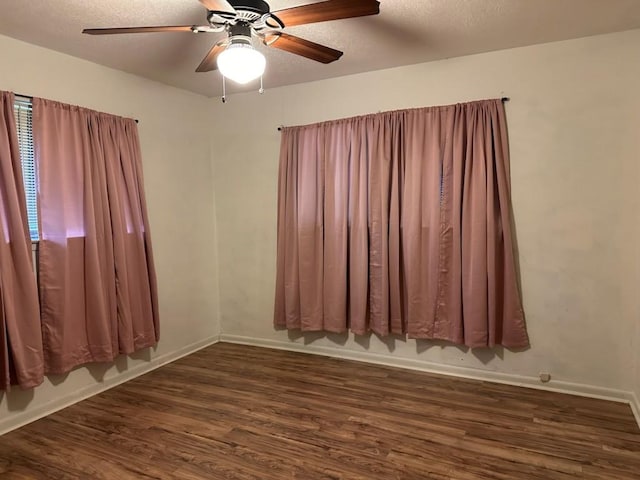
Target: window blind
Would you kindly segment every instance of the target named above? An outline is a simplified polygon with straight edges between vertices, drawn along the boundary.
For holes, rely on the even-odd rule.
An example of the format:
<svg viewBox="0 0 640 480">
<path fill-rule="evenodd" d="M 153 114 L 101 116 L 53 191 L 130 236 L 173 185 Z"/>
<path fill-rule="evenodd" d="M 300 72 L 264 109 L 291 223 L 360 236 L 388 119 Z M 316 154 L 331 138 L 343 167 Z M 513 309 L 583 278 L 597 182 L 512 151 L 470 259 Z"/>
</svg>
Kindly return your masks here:
<svg viewBox="0 0 640 480">
<path fill-rule="evenodd" d="M 37 193 L 38 188 L 33 139 L 32 118 L 32 104 L 31 99 L 24 97 L 16 97 L 14 108 L 14 113 L 20 148 L 20 152 L 24 186 L 26 198 L 29 232 L 32 241 L 39 241 Z"/>
</svg>

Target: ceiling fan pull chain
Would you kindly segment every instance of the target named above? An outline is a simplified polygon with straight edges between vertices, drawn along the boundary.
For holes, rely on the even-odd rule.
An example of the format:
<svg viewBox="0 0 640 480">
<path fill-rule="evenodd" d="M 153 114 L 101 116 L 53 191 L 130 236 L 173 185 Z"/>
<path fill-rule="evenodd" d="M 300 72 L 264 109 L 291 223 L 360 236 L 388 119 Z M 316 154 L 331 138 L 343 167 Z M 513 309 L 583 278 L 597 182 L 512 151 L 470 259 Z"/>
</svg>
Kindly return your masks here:
<svg viewBox="0 0 640 480">
<path fill-rule="evenodd" d="M 263 82 L 263 77 L 261 74 L 260 79 L 260 85 L 259 94 L 263 94 L 264 93 Z"/>
<path fill-rule="evenodd" d="M 222 76 L 222 84 L 223 88 L 222 103 L 226 103 L 226 80 L 224 76 Z"/>
</svg>

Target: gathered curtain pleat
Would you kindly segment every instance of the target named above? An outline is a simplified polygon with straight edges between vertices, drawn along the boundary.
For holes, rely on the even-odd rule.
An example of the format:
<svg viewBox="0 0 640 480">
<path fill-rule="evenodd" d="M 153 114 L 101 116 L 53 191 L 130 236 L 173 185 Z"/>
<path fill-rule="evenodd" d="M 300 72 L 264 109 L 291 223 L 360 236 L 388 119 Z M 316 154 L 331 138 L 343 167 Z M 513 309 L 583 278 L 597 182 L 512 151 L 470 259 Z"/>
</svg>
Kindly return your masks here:
<svg viewBox="0 0 640 480">
<path fill-rule="evenodd" d="M 143 185 L 141 156 L 136 123 L 131 120 L 53 101 L 33 98 L 33 131 L 38 169 L 41 237 L 39 255 L 39 277 L 45 362 L 47 373 L 64 373 L 81 364 L 92 362 L 110 362 L 117 356 L 155 345 L 159 338 L 158 307 L 156 280 Z"/>
<path fill-rule="evenodd" d="M 0 92 L 0 390 L 6 390 L 16 384 L 24 388 L 32 388 L 42 383 L 44 376 L 43 354 L 37 286 L 32 263 L 31 246 L 27 220 L 27 214 L 18 137 L 14 117 L 14 94 L 7 92 Z"/>
<path fill-rule="evenodd" d="M 277 327 L 306 331 L 351 332 L 361 335 L 371 331 L 379 335 L 406 334 L 413 338 L 439 339 L 474 347 L 523 347 L 529 345 L 517 276 L 512 233 L 508 142 L 505 111 L 501 100 L 488 100 L 455 105 L 395 111 L 282 130 L 278 193 L 278 224 L 276 288 L 274 322 Z"/>
</svg>

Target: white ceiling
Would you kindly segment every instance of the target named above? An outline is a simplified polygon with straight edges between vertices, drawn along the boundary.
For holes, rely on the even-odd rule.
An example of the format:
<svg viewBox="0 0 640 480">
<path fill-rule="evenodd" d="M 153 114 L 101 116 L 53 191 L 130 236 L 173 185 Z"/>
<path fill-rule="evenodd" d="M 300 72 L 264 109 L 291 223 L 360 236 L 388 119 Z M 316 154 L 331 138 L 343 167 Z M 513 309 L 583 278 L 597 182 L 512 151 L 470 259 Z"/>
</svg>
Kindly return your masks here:
<svg viewBox="0 0 640 480">
<path fill-rule="evenodd" d="M 291 34 L 344 51 L 344 56 L 333 64 L 325 65 L 275 49 L 262 47 L 268 60 L 264 81 L 267 88 L 476 53 L 631 29 L 640 28 L 640 0 L 381 0 L 381 13 L 377 16 L 340 20 L 285 29 Z M 0 33 L 18 39 L 208 96 L 220 95 L 221 84 L 219 72 L 195 73 L 196 67 L 221 34 L 157 33 L 104 36 L 81 35 L 82 28 L 206 24 L 206 9 L 196 0 L 0 0 Z M 270 0 L 272 11 L 318 0 Z"/>
</svg>

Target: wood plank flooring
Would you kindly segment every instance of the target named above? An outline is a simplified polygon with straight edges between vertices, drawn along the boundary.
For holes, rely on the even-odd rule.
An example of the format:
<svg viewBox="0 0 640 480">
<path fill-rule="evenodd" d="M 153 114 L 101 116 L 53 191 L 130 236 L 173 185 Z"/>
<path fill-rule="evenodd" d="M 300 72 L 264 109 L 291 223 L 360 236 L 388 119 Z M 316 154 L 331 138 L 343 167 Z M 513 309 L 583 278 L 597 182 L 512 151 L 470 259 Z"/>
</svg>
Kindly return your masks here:
<svg viewBox="0 0 640 480">
<path fill-rule="evenodd" d="M 228 344 L 218 344 L 0 437 L 0 479 L 239 479 L 363 480 L 424 479 L 533 479 L 640 479 L 640 432 L 628 405 L 534 390 L 466 380 L 309 355 Z"/>
</svg>

